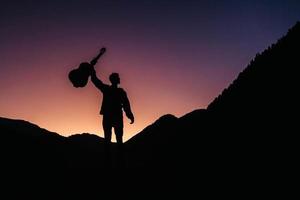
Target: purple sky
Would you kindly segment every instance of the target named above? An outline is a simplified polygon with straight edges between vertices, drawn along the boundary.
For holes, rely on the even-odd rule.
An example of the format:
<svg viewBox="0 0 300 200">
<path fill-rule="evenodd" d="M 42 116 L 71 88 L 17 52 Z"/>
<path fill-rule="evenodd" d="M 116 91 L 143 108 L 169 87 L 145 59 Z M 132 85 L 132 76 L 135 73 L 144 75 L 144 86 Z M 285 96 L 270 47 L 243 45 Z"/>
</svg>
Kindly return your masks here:
<svg viewBox="0 0 300 200">
<path fill-rule="evenodd" d="M 300 1 L 254 1 L 185 1 L 165 0 L 153 1 L 131 0 L 99 1 L 61 1 L 55 0 L 25 1 L 3 0 L 0 9 L 0 116 L 28 120 L 50 130 L 66 135 L 82 132 L 90 132 L 102 135 L 98 112 L 102 96 L 90 83 L 86 88 L 74 89 L 67 80 L 67 73 L 83 61 L 90 60 L 103 45 L 109 49 L 96 68 L 99 77 L 108 83 L 108 75 L 114 71 L 119 72 L 121 77 L 121 86 L 128 92 L 137 120 L 135 125 L 126 125 L 126 140 L 163 114 L 170 113 L 179 116 L 198 108 L 205 108 L 246 66 L 253 57 L 286 33 L 300 18 Z"/>
</svg>

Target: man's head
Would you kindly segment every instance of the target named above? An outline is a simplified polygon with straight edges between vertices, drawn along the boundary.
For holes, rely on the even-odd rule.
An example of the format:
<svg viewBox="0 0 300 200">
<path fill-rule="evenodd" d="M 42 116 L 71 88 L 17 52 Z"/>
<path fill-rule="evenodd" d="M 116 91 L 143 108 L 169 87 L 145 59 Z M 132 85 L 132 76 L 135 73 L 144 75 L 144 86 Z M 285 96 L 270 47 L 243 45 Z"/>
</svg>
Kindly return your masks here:
<svg viewBox="0 0 300 200">
<path fill-rule="evenodd" d="M 116 85 L 120 84 L 120 80 L 119 75 L 118 73 L 112 73 L 109 77 L 110 83 L 111 81 L 112 85 Z"/>
</svg>

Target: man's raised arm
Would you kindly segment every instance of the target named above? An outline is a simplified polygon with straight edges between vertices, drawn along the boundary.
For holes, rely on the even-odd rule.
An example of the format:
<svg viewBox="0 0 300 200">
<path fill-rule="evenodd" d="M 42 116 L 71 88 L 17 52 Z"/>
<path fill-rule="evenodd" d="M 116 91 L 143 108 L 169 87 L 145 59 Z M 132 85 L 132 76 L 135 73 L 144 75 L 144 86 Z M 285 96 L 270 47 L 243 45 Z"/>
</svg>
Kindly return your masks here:
<svg viewBox="0 0 300 200">
<path fill-rule="evenodd" d="M 97 77 L 96 72 L 93 66 L 92 65 L 91 74 L 91 80 L 96 87 L 100 90 L 102 91 L 100 92 L 104 92 L 104 91 L 107 86 L 106 84 L 105 84 Z"/>
</svg>

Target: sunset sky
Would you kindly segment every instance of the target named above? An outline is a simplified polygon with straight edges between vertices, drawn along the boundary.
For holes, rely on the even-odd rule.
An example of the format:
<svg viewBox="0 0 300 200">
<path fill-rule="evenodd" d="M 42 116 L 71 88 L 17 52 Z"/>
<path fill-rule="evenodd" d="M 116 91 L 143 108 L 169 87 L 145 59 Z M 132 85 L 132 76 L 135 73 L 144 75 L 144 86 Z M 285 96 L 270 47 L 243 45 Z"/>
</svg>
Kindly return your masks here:
<svg viewBox="0 0 300 200">
<path fill-rule="evenodd" d="M 121 79 L 121 87 L 126 90 L 137 122 L 131 126 L 125 118 L 125 141 L 168 112 L 179 117 L 195 109 L 204 108 L 242 71 L 253 57 L 286 33 L 300 18 L 300 1 L 253 0 L 203 1 L 183 0 L 179 1 L 171 0 L 112 0 L 100 1 L 78 0 L 74 1 L 50 0 L 37 1 L 31 0 L 1 0 L 0 17 L 0 116 L 10 118 L 27 120 L 49 130 L 65 136 L 77 133 L 87 132 L 103 136 L 101 123 L 102 118 L 99 114 L 102 97 L 101 93 L 90 83 L 84 88 L 74 88 L 68 79 L 68 72 L 84 61 L 88 61 L 96 55 L 102 46 L 107 47 L 107 51 L 95 67 L 99 78 L 109 84 L 108 77 L 112 72 L 119 72 Z"/>
</svg>

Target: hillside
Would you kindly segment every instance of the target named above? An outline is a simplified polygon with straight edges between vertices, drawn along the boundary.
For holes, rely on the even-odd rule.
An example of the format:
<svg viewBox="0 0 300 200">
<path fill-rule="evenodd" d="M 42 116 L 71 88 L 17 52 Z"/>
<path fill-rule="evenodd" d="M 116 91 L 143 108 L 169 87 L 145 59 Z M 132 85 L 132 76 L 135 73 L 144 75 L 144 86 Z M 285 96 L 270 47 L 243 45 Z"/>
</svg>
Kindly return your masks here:
<svg viewBox="0 0 300 200">
<path fill-rule="evenodd" d="M 231 114 L 231 117 L 242 115 L 246 117 L 250 114 L 255 116 L 265 121 L 265 117 L 270 118 L 274 120 L 278 119 L 282 120 L 281 116 L 290 112 L 295 104 L 294 101 L 296 98 L 296 92 L 299 87 L 298 79 L 295 74 L 300 63 L 299 59 L 300 45 L 300 22 L 299 22 L 288 31 L 287 35 L 278 40 L 277 43 L 273 44 L 264 51 L 256 56 L 245 69 L 238 76 L 229 87 L 224 90 L 208 107 L 209 111 L 224 115 Z"/>
</svg>

